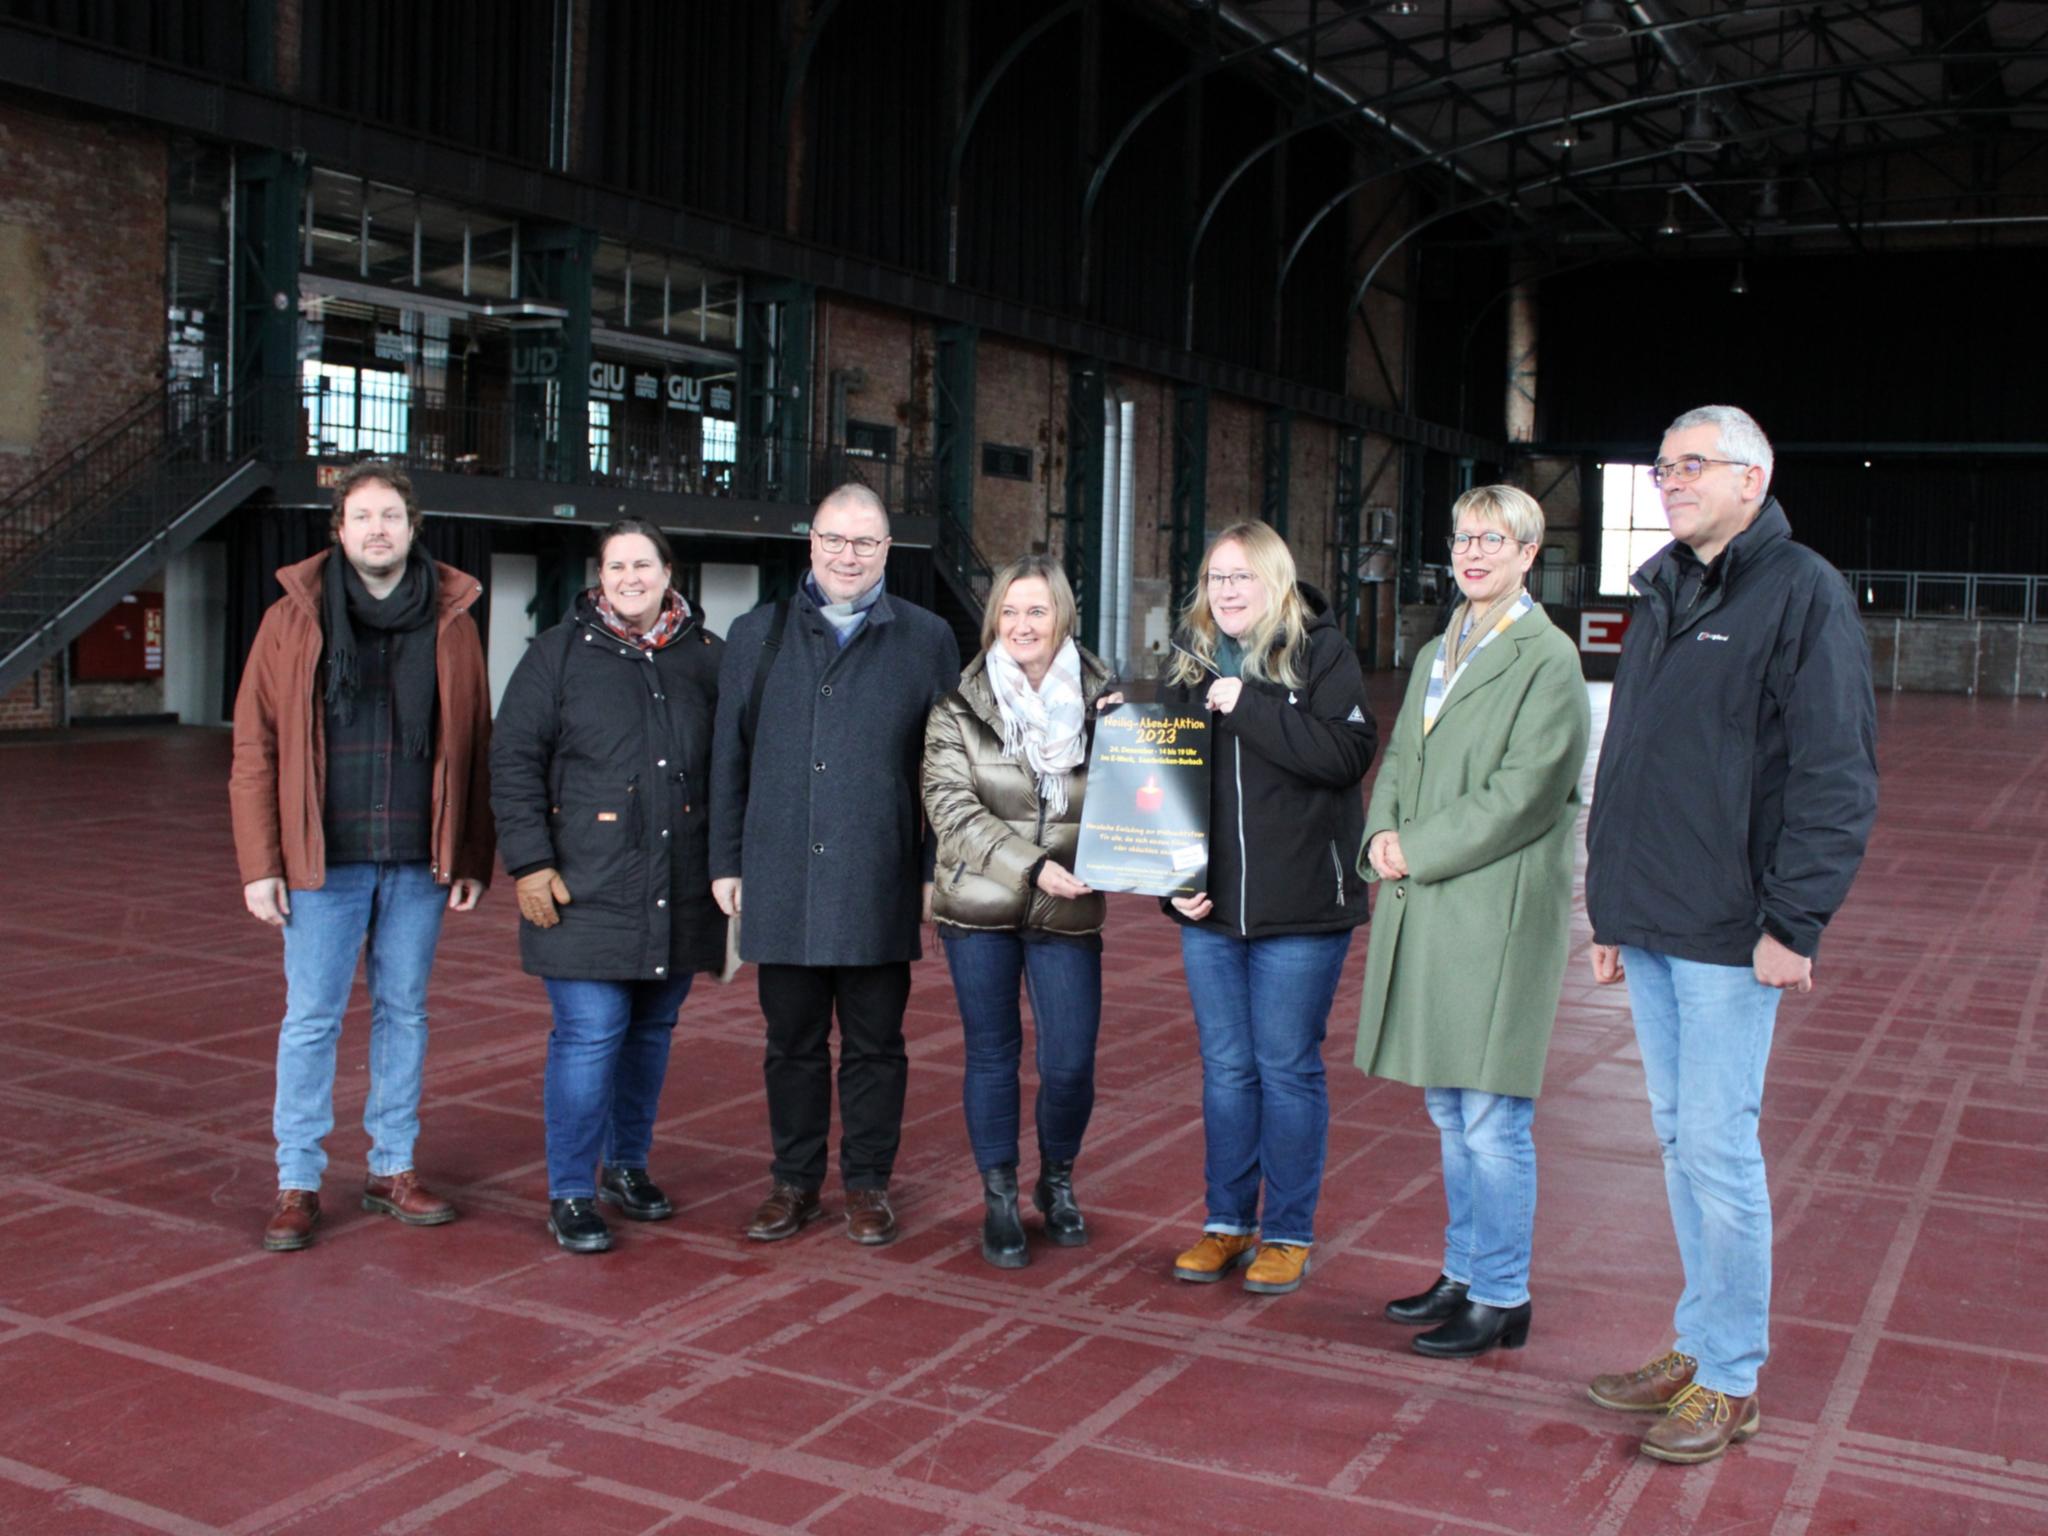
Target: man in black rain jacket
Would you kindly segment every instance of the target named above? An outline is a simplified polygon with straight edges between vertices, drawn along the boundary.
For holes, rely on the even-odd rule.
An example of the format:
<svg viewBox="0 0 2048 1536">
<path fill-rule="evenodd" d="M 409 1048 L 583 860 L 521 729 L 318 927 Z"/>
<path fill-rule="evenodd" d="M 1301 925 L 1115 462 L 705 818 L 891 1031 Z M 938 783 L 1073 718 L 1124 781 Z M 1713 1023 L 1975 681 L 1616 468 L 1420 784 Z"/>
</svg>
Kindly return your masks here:
<svg viewBox="0 0 2048 1536">
<path fill-rule="evenodd" d="M 1587 900 L 1597 982 L 1627 981 L 1685 1280 L 1671 1349 L 1637 1371 L 1597 1377 L 1589 1390 L 1603 1407 L 1662 1414 L 1641 1443 L 1644 1453 L 1671 1462 L 1704 1462 L 1758 1428 L 1757 1374 L 1767 1355 L 1772 1214 L 1756 1126 L 1777 1005 L 1785 990 L 1809 991 L 1821 931 L 1848 894 L 1876 813 L 1875 709 L 1867 646 L 1849 587 L 1823 558 L 1793 541 L 1785 511 L 1768 495 L 1773 451 L 1756 422 L 1736 407 L 1708 406 L 1682 414 L 1666 433 L 1654 471 L 1675 540 L 1633 577 L 1640 600 L 1624 640 L 1588 827 Z"/>
</svg>

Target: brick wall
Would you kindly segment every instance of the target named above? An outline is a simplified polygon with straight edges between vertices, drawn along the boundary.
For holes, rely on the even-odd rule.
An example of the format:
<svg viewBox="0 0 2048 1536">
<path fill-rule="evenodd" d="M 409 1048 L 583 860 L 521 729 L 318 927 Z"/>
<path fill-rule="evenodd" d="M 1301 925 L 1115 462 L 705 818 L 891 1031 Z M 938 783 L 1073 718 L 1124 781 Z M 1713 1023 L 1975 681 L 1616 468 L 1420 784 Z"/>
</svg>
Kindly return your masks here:
<svg viewBox="0 0 2048 1536">
<path fill-rule="evenodd" d="M 1056 542 L 1048 522 L 1064 510 L 1063 454 L 1056 461 L 1055 438 L 1062 440 L 1066 400 L 1065 355 L 984 334 L 978 349 L 975 410 L 973 530 L 976 543 L 993 566 Z M 1028 449 L 1032 457 L 1032 478 L 1026 482 L 981 474 L 981 445 L 985 443 Z"/>
<path fill-rule="evenodd" d="M 71 720 L 143 717 L 160 715 L 165 712 L 163 680 L 159 677 L 140 681 L 73 683 L 71 690 Z"/>
<path fill-rule="evenodd" d="M 921 366 L 928 380 L 930 339 L 910 316 L 833 297 L 820 298 L 816 309 L 817 344 L 812 419 L 813 439 L 821 445 L 828 441 L 831 404 L 831 377 L 834 372 L 859 370 L 866 378 L 847 398 L 848 418 L 896 427 L 898 457 L 929 451 L 928 398 L 917 388 Z"/>
<path fill-rule="evenodd" d="M 1264 409 L 1258 405 L 1214 395 L 1209 404 L 1209 459 L 1207 469 L 1207 531 L 1211 534 L 1230 523 L 1257 518 L 1261 507 Z"/>
<path fill-rule="evenodd" d="M 58 663 L 53 660 L 42 667 L 27 681 L 0 698 L 0 731 L 47 729 L 59 726 L 63 722 L 58 700 Z"/>
<path fill-rule="evenodd" d="M 58 454 L 140 399 L 160 382 L 165 330 L 166 145 L 156 131 L 0 102 L 0 359 L 0 497 L 18 487 Z M 28 683 L 0 702 L 0 729 L 58 724 L 53 688 L 47 678 L 40 705 Z"/>
</svg>

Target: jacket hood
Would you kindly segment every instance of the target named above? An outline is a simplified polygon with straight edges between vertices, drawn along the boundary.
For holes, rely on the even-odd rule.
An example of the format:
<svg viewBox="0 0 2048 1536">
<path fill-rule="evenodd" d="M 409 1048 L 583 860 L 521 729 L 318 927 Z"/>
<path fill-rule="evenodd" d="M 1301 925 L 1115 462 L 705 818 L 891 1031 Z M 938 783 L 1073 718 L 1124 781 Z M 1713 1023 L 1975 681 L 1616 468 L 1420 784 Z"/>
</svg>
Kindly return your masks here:
<svg viewBox="0 0 2048 1536">
<path fill-rule="evenodd" d="M 275 576 L 287 599 L 306 609 L 318 621 L 322 605 L 325 562 L 335 553 L 331 547 L 308 558 L 276 570 Z M 440 583 L 438 618 L 444 623 L 454 614 L 467 610 L 483 593 L 482 585 L 474 576 L 429 557 Z"/>
<path fill-rule="evenodd" d="M 1776 497 L 1768 495 L 1752 522 L 1731 540 L 1719 558 L 1722 564 L 1721 579 L 1724 583 L 1735 570 L 1753 562 L 1775 543 L 1790 540 L 1792 532 L 1788 517 Z M 1677 565 L 1679 544 L 1674 539 L 1637 570 L 1634 578 L 1653 585 Z"/>
</svg>

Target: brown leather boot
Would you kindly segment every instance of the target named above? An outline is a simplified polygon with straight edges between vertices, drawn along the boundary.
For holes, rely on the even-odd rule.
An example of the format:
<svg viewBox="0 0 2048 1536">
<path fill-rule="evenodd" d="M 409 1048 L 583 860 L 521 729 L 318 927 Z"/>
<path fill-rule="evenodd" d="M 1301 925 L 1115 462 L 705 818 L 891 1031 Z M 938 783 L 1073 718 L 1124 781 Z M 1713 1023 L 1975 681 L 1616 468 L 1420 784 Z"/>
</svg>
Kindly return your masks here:
<svg viewBox="0 0 2048 1536">
<path fill-rule="evenodd" d="M 847 1191 L 847 1236 L 855 1243 L 872 1246 L 887 1244 L 898 1236 L 896 1217 L 890 1205 L 887 1189 L 860 1189 Z"/>
<path fill-rule="evenodd" d="M 1709 1461 L 1721 1455 L 1729 1445 L 1752 1437 L 1760 1430 L 1761 1420 L 1758 1396 L 1734 1398 L 1693 1382 L 1673 1398 L 1665 1416 L 1652 1426 L 1639 1447 L 1643 1454 L 1665 1461 L 1686 1464 Z"/>
<path fill-rule="evenodd" d="M 457 1212 L 452 1203 L 428 1190 L 420 1181 L 415 1171 L 407 1170 L 387 1178 L 371 1174 L 366 1179 L 361 1203 L 363 1210 L 388 1214 L 407 1226 L 426 1226 L 445 1224 L 456 1219 Z"/>
<path fill-rule="evenodd" d="M 262 1245 L 268 1251 L 279 1252 L 303 1249 L 311 1245 L 315 1228 L 320 1220 L 319 1195 L 315 1192 L 292 1189 L 278 1191 L 276 1205 L 263 1234 Z"/>
<path fill-rule="evenodd" d="M 1692 1382 L 1696 1367 L 1694 1358 L 1672 1350 L 1630 1373 L 1604 1374 L 1595 1378 L 1587 1389 L 1590 1399 L 1602 1407 L 1625 1412 L 1665 1412 L 1675 1398 Z"/>
<path fill-rule="evenodd" d="M 818 1193 L 785 1183 L 776 1182 L 753 1216 L 745 1235 L 754 1241 L 776 1241 L 794 1236 L 805 1226 L 823 1216 Z"/>
</svg>

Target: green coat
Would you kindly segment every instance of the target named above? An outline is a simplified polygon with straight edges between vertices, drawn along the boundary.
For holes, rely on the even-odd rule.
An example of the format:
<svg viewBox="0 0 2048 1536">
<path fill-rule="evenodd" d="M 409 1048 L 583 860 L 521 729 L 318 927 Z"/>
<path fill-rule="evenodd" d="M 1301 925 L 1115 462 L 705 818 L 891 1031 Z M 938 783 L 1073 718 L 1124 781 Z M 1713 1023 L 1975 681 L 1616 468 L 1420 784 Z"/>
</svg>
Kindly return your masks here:
<svg viewBox="0 0 2048 1536">
<path fill-rule="evenodd" d="M 1421 731 L 1424 700 L 1440 640 L 1421 651 L 1369 803 L 1365 837 L 1396 829 L 1410 874 L 1380 891 L 1370 932 L 1356 1063 L 1370 1074 L 1425 1087 L 1460 1087 L 1533 1098 L 1538 1094 L 1567 958 L 1578 787 L 1589 742 L 1589 705 L 1576 650 L 1538 605 L 1476 654 L 1445 700 L 1426 742 Z M 1359 871 L 1376 881 L 1361 846 Z"/>
</svg>

